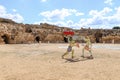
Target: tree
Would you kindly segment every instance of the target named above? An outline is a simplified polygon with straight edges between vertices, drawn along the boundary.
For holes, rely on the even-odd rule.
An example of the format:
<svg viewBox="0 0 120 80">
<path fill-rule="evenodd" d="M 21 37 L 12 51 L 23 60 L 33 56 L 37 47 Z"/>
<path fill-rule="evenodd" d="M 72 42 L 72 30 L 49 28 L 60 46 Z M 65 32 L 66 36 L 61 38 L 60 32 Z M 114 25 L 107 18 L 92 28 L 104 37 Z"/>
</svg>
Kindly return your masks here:
<svg viewBox="0 0 120 80">
<path fill-rule="evenodd" d="M 120 29 L 120 26 L 114 26 L 113 29 Z"/>
</svg>

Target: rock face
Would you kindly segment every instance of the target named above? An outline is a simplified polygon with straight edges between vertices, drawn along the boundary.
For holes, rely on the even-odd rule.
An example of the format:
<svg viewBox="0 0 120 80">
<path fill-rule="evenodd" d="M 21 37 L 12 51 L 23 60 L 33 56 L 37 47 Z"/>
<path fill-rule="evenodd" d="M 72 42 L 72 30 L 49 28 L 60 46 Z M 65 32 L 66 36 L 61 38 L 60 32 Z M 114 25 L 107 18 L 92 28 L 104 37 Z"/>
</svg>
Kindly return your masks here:
<svg viewBox="0 0 120 80">
<path fill-rule="evenodd" d="M 60 28 L 54 25 L 50 25 L 46 23 L 38 25 L 26 24 L 15 23 L 14 21 L 7 19 L 0 18 L 0 44 L 14 44 L 29 43 L 33 43 L 41 41 L 44 42 L 50 41 L 51 42 L 59 42 L 63 41 L 62 29 L 63 28 Z"/>
<path fill-rule="evenodd" d="M 113 39 L 115 43 L 120 43 L 120 29 L 116 30 L 104 30 L 88 29 L 83 29 L 83 28 L 79 30 L 74 30 L 70 28 L 64 27 L 60 27 L 53 25 L 48 24 L 46 23 L 42 23 L 39 25 L 27 24 L 17 23 L 9 19 L 0 18 L 0 44 L 18 44 L 25 43 L 23 44 L 30 43 L 35 43 L 40 41 L 43 42 L 50 42 L 54 43 L 59 42 L 64 42 L 64 36 L 66 35 L 63 35 L 63 31 L 65 30 L 72 31 L 70 30 L 74 31 L 74 32 L 76 36 L 80 36 L 81 38 L 87 35 L 91 37 L 92 42 L 96 42 L 99 38 L 99 42 L 113 42 Z"/>
<path fill-rule="evenodd" d="M 63 36 L 59 34 L 48 34 L 46 38 L 45 37 L 45 41 L 54 42 L 63 42 Z"/>
<path fill-rule="evenodd" d="M 33 42 L 33 38 L 34 36 L 29 33 L 25 32 L 25 29 L 23 25 L 15 24 L 4 23 L 0 23 L 0 37 L 1 35 L 0 39 L 0 43 L 4 43 L 9 44 L 16 43 L 14 44 L 24 43 Z"/>
<path fill-rule="evenodd" d="M 15 24 L 15 22 L 9 19 L 1 18 L 0 17 L 0 22 L 3 23 L 8 23 Z"/>
</svg>

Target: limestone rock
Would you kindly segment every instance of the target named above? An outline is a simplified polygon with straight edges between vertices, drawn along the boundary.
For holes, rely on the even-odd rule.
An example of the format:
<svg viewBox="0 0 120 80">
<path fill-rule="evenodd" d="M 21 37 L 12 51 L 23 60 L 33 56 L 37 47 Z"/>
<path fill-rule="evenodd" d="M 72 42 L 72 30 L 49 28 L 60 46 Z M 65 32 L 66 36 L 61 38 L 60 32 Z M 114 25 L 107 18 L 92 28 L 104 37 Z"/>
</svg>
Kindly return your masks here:
<svg viewBox="0 0 120 80">
<path fill-rule="evenodd" d="M 115 44 L 116 43 L 120 43 L 120 29 L 116 30 L 117 29 L 111 30 L 113 29 L 108 30 L 100 29 L 90 29 L 92 28 L 85 29 L 83 28 L 79 30 L 74 29 L 65 27 L 60 27 L 58 26 L 45 23 L 40 23 L 40 25 L 30 24 L 17 23 L 9 19 L 0 18 L 0 44 L 18 44 L 25 43 L 23 44 L 30 43 L 35 43 L 40 41 L 43 42 L 48 42 L 48 41 L 53 43 L 60 42 L 65 42 L 64 40 L 64 36 L 67 36 L 62 33 L 65 31 L 73 31 L 75 34 L 75 36 L 79 36 L 81 38 L 87 35 L 91 37 L 90 38 L 93 43 L 97 41 L 97 39 L 100 39 L 99 42 L 103 42 L 104 41 L 110 43 L 112 42 L 110 41 L 114 39 Z M 78 39 L 81 40 L 83 39 Z M 70 37 L 69 35 L 68 37 Z M 81 42 L 80 40 L 79 42 Z"/>
</svg>

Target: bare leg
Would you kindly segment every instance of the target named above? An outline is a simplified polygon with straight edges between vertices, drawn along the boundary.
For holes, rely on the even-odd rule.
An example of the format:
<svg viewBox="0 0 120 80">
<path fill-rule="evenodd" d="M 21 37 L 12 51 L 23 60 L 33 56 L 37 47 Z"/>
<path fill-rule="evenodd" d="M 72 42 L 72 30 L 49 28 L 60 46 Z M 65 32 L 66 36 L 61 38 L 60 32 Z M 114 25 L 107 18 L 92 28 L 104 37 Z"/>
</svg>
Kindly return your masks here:
<svg viewBox="0 0 120 80">
<path fill-rule="evenodd" d="M 68 52 L 67 52 L 62 55 L 62 59 L 64 59 L 64 56 L 68 54 Z"/>
<path fill-rule="evenodd" d="M 92 51 L 90 49 L 89 51 L 90 55 L 92 55 Z"/>
<path fill-rule="evenodd" d="M 74 50 L 72 50 L 72 56 L 70 57 L 74 58 Z"/>
<path fill-rule="evenodd" d="M 92 58 L 93 60 L 92 52 L 93 51 L 89 50 L 91 60 Z"/>
<path fill-rule="evenodd" d="M 89 51 L 89 47 L 86 45 L 82 50 L 82 55 L 80 56 L 84 58 L 84 50 L 85 50 Z"/>
<path fill-rule="evenodd" d="M 81 57 L 84 57 L 84 48 L 82 49 L 82 53 Z"/>
</svg>

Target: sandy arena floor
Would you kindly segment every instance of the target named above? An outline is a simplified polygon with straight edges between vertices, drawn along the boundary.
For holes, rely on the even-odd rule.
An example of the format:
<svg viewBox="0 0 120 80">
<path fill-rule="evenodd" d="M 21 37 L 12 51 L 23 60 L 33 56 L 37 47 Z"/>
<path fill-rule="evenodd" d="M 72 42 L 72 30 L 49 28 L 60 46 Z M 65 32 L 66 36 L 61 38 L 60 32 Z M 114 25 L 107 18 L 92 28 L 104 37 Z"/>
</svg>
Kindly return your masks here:
<svg viewBox="0 0 120 80">
<path fill-rule="evenodd" d="M 68 59 L 61 59 L 61 55 L 65 52 L 68 44 L 47 44 L 41 43 L 43 44 L 12 44 L 0 45 L 0 80 L 120 80 L 120 44 L 93 44 L 93 50 L 92 48 L 94 59 L 84 59 L 80 57 L 82 51 L 83 46 L 80 46 L 80 48 L 75 47 L 75 57 L 74 61 L 70 59 L 71 55 L 72 54 L 67 55 L 66 58 Z M 86 56 L 87 55 L 90 53 L 86 52 Z"/>
</svg>

